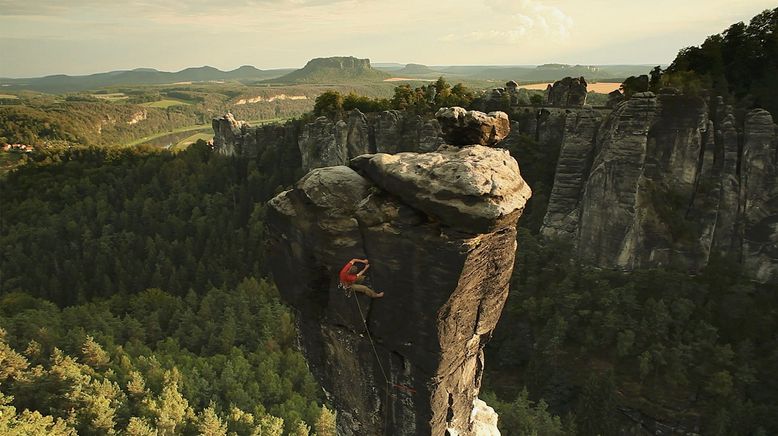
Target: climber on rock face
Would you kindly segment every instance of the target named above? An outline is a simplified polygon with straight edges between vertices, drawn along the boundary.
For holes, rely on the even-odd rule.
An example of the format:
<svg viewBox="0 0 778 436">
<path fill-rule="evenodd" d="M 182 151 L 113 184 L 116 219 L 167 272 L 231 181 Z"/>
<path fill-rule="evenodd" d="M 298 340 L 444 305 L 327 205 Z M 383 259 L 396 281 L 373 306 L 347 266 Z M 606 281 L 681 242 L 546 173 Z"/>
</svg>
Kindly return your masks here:
<svg viewBox="0 0 778 436">
<path fill-rule="evenodd" d="M 361 283 L 364 279 L 364 274 L 370 267 L 368 259 L 360 259 L 354 258 L 344 265 L 339 274 L 340 286 L 344 289 L 366 294 L 372 298 L 378 298 L 383 297 L 384 293 L 382 292 L 378 293 Z M 361 268 L 357 264 L 357 263 L 363 264 L 365 266 Z"/>
</svg>

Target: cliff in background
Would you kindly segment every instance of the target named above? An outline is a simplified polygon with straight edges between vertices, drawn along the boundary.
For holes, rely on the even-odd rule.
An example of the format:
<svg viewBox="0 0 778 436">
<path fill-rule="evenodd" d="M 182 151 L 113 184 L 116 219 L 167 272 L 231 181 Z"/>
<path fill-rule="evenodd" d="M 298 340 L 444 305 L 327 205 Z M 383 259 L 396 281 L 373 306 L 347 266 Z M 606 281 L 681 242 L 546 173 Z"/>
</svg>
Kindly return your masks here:
<svg viewBox="0 0 778 436">
<path fill-rule="evenodd" d="M 707 265 L 713 256 L 728 256 L 742 264 L 747 275 L 762 282 L 778 281 L 778 193 L 776 167 L 778 134 L 768 111 L 752 110 L 738 123 L 731 107 L 714 98 L 713 104 L 701 98 L 672 94 L 638 93 L 611 111 L 599 109 L 526 108 L 510 122 L 512 128 L 503 145 L 521 158 L 522 150 L 515 147 L 521 135 L 527 135 L 546 148 L 559 147 L 559 156 L 542 230 L 544 236 L 560 238 L 574 244 L 581 259 L 594 265 L 625 270 L 648 267 L 671 266 L 694 272 Z M 227 116 L 214 120 L 215 144 L 221 153 L 254 158 L 267 145 L 299 149 L 303 170 L 347 163 L 359 154 L 381 152 L 432 151 L 444 142 L 440 122 L 394 110 L 367 115 L 353 110 L 344 121 L 333 122 L 322 117 L 306 125 L 290 123 L 283 127 L 248 127 Z"/>
<path fill-rule="evenodd" d="M 218 152 L 226 155 L 252 158 L 256 158 L 261 150 L 268 146 L 287 146 L 299 149 L 302 169 L 307 172 L 315 168 L 347 164 L 350 159 L 365 153 L 396 153 L 406 151 L 433 151 L 443 144 L 441 128 L 437 120 L 425 120 L 420 116 L 394 110 L 365 115 L 356 109 L 348 113 L 347 120 L 333 121 L 325 117 L 320 117 L 307 124 L 291 121 L 285 124 L 283 128 L 276 126 L 251 127 L 228 114 L 213 120 L 214 144 Z"/>
<path fill-rule="evenodd" d="M 604 117 L 589 109 L 566 113 L 556 174 L 542 233 L 570 241 L 576 246 L 580 259 L 595 265 L 626 270 L 663 266 L 681 267 L 693 272 L 707 265 L 713 256 L 733 256 L 742 264 L 747 275 L 761 282 L 778 281 L 778 192 L 776 167 L 778 135 L 770 114 L 762 109 L 747 113 L 742 126 L 737 125 L 732 109 L 718 100 L 711 107 L 704 99 L 672 94 L 639 93 L 616 107 L 613 112 Z"/>
<path fill-rule="evenodd" d="M 271 199 L 268 220 L 273 247 L 272 268 L 281 294 L 297 311 L 302 344 L 310 365 L 338 412 L 339 435 L 387 434 L 496 435 L 496 414 L 477 398 L 484 366 L 483 347 L 490 338 L 507 297 L 516 246 L 516 223 L 531 192 L 520 176 L 518 165 L 506 150 L 474 145 L 462 147 L 444 146 L 432 153 L 364 154 L 344 165 L 313 169 L 292 188 Z M 456 138 L 469 126 L 474 127 L 473 138 L 485 132 L 483 144 L 501 140 L 507 125 L 507 116 L 476 116 L 456 111 L 441 112 L 441 118 Z M 360 294 L 350 295 L 338 288 L 337 275 L 343 264 L 352 258 L 370 258 L 370 286 L 386 295 L 374 300 Z"/>
</svg>

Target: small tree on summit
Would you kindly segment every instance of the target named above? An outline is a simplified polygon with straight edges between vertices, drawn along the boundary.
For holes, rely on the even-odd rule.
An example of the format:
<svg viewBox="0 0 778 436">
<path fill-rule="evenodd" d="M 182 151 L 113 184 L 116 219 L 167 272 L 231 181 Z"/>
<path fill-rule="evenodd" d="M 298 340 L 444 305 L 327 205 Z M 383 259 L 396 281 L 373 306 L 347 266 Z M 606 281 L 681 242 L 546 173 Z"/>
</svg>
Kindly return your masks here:
<svg viewBox="0 0 778 436">
<path fill-rule="evenodd" d="M 343 103 L 344 101 L 342 95 L 336 91 L 327 91 L 316 98 L 314 108 L 314 116 L 325 116 L 333 120 L 341 117 L 343 110 Z"/>
<path fill-rule="evenodd" d="M 649 89 L 653 92 L 657 93 L 661 87 L 662 71 L 661 66 L 657 66 L 652 69 L 650 73 L 649 84 Z"/>
</svg>

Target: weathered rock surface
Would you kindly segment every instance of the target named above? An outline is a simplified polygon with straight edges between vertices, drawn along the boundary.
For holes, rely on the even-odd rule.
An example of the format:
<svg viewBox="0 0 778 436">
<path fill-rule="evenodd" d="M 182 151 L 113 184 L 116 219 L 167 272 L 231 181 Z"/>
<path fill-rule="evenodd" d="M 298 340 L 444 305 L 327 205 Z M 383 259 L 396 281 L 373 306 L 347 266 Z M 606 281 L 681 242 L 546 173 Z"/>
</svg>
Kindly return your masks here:
<svg viewBox="0 0 778 436">
<path fill-rule="evenodd" d="M 606 107 L 614 108 L 625 99 L 624 94 L 618 90 L 614 90 L 608 94 L 608 99 L 606 103 Z"/>
<path fill-rule="evenodd" d="M 384 154 L 360 156 L 352 161 L 352 166 L 360 170 L 382 188 L 397 195 L 406 203 L 437 219 L 447 223 L 453 228 L 474 232 L 493 231 L 495 226 L 504 226 L 504 220 L 515 221 L 514 214 L 520 214 L 530 194 L 530 189 L 521 179 L 518 166 L 507 150 L 497 149 L 493 152 L 488 152 L 481 146 L 464 147 L 444 146 L 436 152 L 419 154 L 415 153 Z"/>
<path fill-rule="evenodd" d="M 588 94 L 587 87 L 588 85 L 584 77 L 574 78 L 570 77 L 566 77 L 555 82 L 548 87 L 547 103 L 553 106 L 570 107 L 582 107 L 586 102 L 586 98 Z"/>
<path fill-rule="evenodd" d="M 743 211 L 743 258 L 746 272 L 761 281 L 778 280 L 778 135 L 770 113 L 764 110 L 758 109 L 748 113 L 745 120 L 741 169 L 741 203 Z"/>
<path fill-rule="evenodd" d="M 636 94 L 620 105 L 600 123 L 594 114 L 585 110 L 572 112 L 566 116 L 564 134 L 554 185 L 544 221 L 543 234 L 565 239 L 576 245 L 580 258 L 597 266 L 625 269 L 671 265 L 697 271 L 707 264 L 712 255 L 730 256 L 743 263 L 746 273 L 761 282 L 778 281 L 778 198 L 776 184 L 777 139 L 776 128 L 768 112 L 759 110 L 746 114 L 741 133 L 731 109 L 720 102 L 714 104 L 713 111 L 704 99 L 672 93 L 656 95 L 646 92 Z"/>
<path fill-rule="evenodd" d="M 214 146 L 218 152 L 227 155 L 231 155 L 240 154 L 242 149 L 242 143 L 241 139 L 247 126 L 244 121 L 237 121 L 230 112 L 225 115 L 212 120 L 212 127 L 214 131 Z"/>
<path fill-rule="evenodd" d="M 561 147 L 554 184 L 552 189 L 544 222 L 543 234 L 547 236 L 555 236 L 570 239 L 576 237 L 579 222 L 580 212 L 579 208 L 585 180 L 581 175 L 589 173 L 593 157 L 595 135 L 602 120 L 601 115 L 591 109 L 571 113 L 566 116 Z"/>
<path fill-rule="evenodd" d="M 399 111 L 389 111 L 366 115 L 357 110 L 352 110 L 344 120 L 333 121 L 321 116 L 310 123 L 290 122 L 285 125 L 286 130 L 269 129 L 265 126 L 252 127 L 241 121 L 235 121 L 231 114 L 214 119 L 213 126 L 215 134 L 214 145 L 220 153 L 233 156 L 254 157 L 269 144 L 279 144 L 283 142 L 287 147 L 292 143 L 299 148 L 301 159 L 301 165 L 304 171 L 321 167 L 346 164 L 350 159 L 362 154 L 379 152 L 394 153 L 409 151 L 420 152 L 433 151 L 444 143 L 439 123 L 434 119 L 426 120 L 419 116 Z M 290 130 L 296 132 L 296 137 L 292 138 L 287 135 Z M 271 132 L 278 132 L 283 138 L 273 137 Z"/>
<path fill-rule="evenodd" d="M 440 123 L 446 143 L 459 146 L 473 144 L 494 145 L 506 137 L 510 132 L 510 122 L 508 116 L 503 112 L 491 112 L 487 114 L 477 111 L 468 111 L 460 107 L 440 108 L 435 115 Z"/>
<path fill-rule="evenodd" d="M 505 150 L 476 146 L 462 148 L 444 147 L 434 153 L 375 154 L 363 156 L 348 165 L 314 169 L 289 190 L 270 200 L 268 223 L 272 230 L 274 251 L 271 266 L 282 296 L 298 310 L 302 344 L 311 367 L 337 409 L 339 435 L 416 435 L 421 434 L 498 435 L 495 413 L 477 398 L 484 364 L 482 350 L 496 324 L 505 301 L 515 253 L 516 223 L 531 192 L 519 175 L 518 166 Z M 339 268 L 353 257 L 371 259 L 370 286 L 386 293 L 382 299 L 346 295 L 336 286 Z M 370 335 L 365 332 L 363 315 Z"/>
<path fill-rule="evenodd" d="M 299 140 L 299 146 L 302 158 L 302 166 L 305 171 L 315 168 L 345 164 L 348 160 L 348 126 L 344 121 L 331 122 L 327 117 L 318 117 L 314 122 L 307 124 L 302 128 Z"/>
<path fill-rule="evenodd" d="M 402 111 L 391 110 L 378 113 L 375 117 L 371 127 L 374 133 L 374 144 L 371 150 L 381 153 L 396 153 L 406 151 L 414 151 L 421 152 L 434 150 L 444 142 L 441 136 L 441 131 L 438 122 L 434 120 L 425 120 L 420 116 L 407 113 Z"/>
</svg>

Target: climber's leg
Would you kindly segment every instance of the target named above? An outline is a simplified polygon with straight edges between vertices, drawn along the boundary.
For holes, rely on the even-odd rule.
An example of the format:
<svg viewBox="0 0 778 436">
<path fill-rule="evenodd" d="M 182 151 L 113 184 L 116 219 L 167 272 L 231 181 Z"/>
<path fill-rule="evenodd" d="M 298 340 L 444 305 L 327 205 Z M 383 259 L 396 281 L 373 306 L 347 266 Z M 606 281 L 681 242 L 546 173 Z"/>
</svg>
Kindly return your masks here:
<svg viewBox="0 0 778 436">
<path fill-rule="evenodd" d="M 378 293 L 367 286 L 355 283 L 350 286 L 350 289 L 355 292 L 359 292 L 369 296 L 372 298 L 379 298 L 383 297 L 384 293 L 382 292 Z"/>
</svg>

